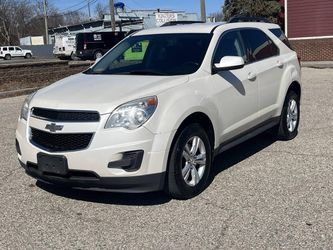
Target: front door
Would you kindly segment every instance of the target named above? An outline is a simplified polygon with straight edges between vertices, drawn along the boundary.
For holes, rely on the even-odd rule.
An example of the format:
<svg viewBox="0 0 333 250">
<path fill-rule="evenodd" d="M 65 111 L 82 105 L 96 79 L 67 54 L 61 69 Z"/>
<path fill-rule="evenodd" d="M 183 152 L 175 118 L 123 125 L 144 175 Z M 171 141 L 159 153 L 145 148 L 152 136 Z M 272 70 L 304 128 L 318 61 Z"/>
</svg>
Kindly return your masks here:
<svg viewBox="0 0 333 250">
<path fill-rule="evenodd" d="M 220 120 L 222 125 L 222 129 L 220 137 L 221 141 L 225 141 L 234 137 L 256 125 L 258 121 L 258 93 L 257 70 L 253 64 L 247 64 L 247 54 L 246 54 L 240 31 L 236 30 L 231 30 L 222 34 L 214 54 L 213 57 L 213 63 L 218 63 L 223 56 L 238 56 L 243 57 L 245 64 L 244 68 L 232 70 L 222 71 L 212 75 L 208 81 L 212 86 L 215 92 L 213 97 L 218 106 L 219 110 Z"/>
</svg>

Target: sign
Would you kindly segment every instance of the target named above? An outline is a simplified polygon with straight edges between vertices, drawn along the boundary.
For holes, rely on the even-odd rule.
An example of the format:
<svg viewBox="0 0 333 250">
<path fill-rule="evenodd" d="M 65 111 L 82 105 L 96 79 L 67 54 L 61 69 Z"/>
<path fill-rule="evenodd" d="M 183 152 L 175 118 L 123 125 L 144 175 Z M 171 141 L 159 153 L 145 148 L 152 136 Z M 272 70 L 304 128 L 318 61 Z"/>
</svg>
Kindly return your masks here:
<svg viewBox="0 0 333 250">
<path fill-rule="evenodd" d="M 160 13 L 155 13 L 156 19 L 156 26 L 160 26 L 167 22 L 176 21 L 177 21 L 177 13 L 171 13 L 163 12 L 165 13 L 158 12 Z"/>
</svg>

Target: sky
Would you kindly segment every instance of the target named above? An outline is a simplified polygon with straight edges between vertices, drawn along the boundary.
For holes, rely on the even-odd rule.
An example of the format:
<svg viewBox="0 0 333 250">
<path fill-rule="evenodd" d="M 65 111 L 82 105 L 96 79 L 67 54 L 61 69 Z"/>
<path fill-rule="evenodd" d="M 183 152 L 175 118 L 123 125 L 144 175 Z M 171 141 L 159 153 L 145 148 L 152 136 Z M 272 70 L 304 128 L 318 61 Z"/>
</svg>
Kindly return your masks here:
<svg viewBox="0 0 333 250">
<path fill-rule="evenodd" d="M 156 9 L 158 8 L 162 9 L 183 10 L 187 12 L 193 12 L 200 13 L 200 0 L 119 0 L 114 2 L 123 2 L 128 9 Z M 47 0 L 50 2 L 60 10 L 75 10 L 85 5 L 84 0 Z M 206 9 L 207 15 L 221 10 L 221 6 L 223 5 L 224 0 L 206 0 Z M 94 5 L 98 2 L 103 3 L 101 4 L 107 5 L 109 1 L 107 0 L 96 0 L 96 2 L 91 8 L 91 12 L 95 9 Z M 87 8 L 84 8 L 83 11 L 87 10 Z M 73 6 L 73 8 L 68 9 L 68 8 Z"/>
</svg>

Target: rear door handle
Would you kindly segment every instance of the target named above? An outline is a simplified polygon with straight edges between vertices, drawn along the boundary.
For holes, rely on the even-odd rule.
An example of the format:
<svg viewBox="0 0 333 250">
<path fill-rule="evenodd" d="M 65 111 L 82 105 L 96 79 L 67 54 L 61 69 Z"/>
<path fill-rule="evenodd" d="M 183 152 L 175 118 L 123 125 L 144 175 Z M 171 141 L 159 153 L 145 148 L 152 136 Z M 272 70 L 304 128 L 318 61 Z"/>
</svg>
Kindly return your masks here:
<svg viewBox="0 0 333 250">
<path fill-rule="evenodd" d="M 283 68 L 284 65 L 283 62 L 279 61 L 277 61 L 277 67 L 279 68 Z"/>
<path fill-rule="evenodd" d="M 248 80 L 252 81 L 256 80 L 257 75 L 255 73 L 251 72 L 249 72 L 248 75 Z"/>
</svg>

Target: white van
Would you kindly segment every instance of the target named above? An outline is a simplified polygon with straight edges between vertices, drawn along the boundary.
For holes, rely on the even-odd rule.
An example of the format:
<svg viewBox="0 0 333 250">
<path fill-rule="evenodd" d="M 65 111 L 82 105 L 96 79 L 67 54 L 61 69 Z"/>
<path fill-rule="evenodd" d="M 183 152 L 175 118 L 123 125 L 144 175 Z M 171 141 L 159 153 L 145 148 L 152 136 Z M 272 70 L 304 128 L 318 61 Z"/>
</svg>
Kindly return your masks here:
<svg viewBox="0 0 333 250">
<path fill-rule="evenodd" d="M 61 59 L 72 59 L 72 61 L 75 57 L 75 46 L 76 42 L 75 35 L 56 35 L 55 38 L 55 44 L 53 50 L 53 54 L 57 57 Z"/>
</svg>

